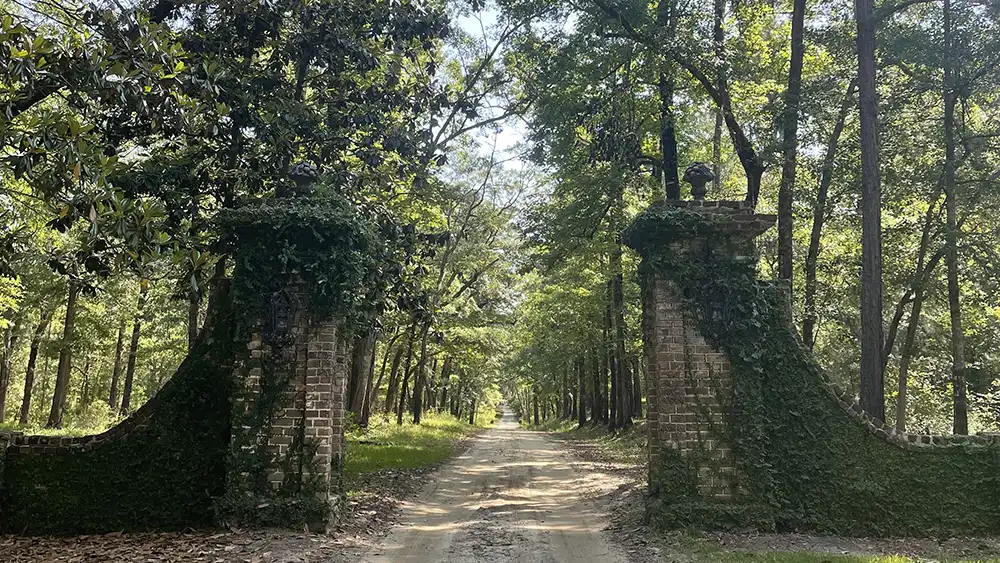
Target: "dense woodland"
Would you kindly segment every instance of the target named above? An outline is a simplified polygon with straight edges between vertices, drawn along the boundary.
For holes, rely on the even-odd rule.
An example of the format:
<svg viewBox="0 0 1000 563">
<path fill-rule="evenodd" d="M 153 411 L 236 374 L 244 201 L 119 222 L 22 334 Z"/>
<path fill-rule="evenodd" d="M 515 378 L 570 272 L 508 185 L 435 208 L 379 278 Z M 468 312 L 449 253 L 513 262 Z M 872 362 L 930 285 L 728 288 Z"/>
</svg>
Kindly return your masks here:
<svg viewBox="0 0 1000 563">
<path fill-rule="evenodd" d="M 777 230 L 760 240 L 762 275 L 789 280 L 797 327 L 833 379 L 858 392 L 867 410 L 902 428 L 962 433 L 997 430 L 1000 425 L 1000 287 L 997 283 L 1000 199 L 1000 6 L 976 0 L 825 0 L 781 2 L 751 0 L 358 2 L 354 0 L 239 2 L 152 0 L 83 4 L 61 0 L 16 0 L 0 5 L 0 416 L 3 427 L 78 433 L 101 431 L 152 397 L 184 357 L 202 325 L 213 278 L 232 269 L 231 250 L 220 242 L 213 219 L 220 210 L 283 192 L 292 163 L 310 162 L 355 205 L 388 214 L 410 242 L 393 251 L 375 321 L 356 330 L 351 346 L 350 408 L 355 423 L 413 420 L 432 408 L 467 417 L 504 396 L 531 421 L 559 416 L 621 428 L 642 415 L 644 386 L 637 257 L 622 245 L 621 231 L 651 201 L 691 197 L 682 172 L 693 162 L 706 162 L 714 174 L 709 199 L 738 199 L 779 217 Z"/>
</svg>

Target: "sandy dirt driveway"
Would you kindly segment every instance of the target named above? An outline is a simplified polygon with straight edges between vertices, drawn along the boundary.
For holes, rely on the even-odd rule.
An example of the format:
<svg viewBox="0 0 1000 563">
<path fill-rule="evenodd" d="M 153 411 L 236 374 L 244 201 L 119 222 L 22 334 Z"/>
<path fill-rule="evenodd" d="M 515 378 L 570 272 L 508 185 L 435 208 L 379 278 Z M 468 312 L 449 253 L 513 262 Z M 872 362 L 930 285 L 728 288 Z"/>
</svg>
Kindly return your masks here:
<svg viewBox="0 0 1000 563">
<path fill-rule="evenodd" d="M 494 428 L 477 439 L 467 452 L 431 476 L 432 480 L 419 496 L 403 504 L 401 520 L 386 537 L 369 551 L 364 561 L 372 563 L 568 562 L 623 563 L 628 560 L 618 547 L 607 542 L 601 530 L 607 525 L 607 516 L 592 504 L 589 493 L 597 486 L 593 474 L 574 471 L 568 454 L 544 434 L 520 429 L 512 414 L 507 412 Z"/>
</svg>

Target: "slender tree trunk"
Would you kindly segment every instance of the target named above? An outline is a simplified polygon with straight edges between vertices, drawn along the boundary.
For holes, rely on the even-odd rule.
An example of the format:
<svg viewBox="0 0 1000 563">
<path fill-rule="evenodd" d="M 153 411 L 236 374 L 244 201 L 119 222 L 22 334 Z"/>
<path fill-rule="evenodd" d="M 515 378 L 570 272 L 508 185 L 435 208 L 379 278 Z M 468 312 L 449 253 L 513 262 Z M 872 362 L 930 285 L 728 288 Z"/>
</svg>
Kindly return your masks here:
<svg viewBox="0 0 1000 563">
<path fill-rule="evenodd" d="M 587 419 L 587 415 L 585 397 L 587 396 L 586 391 L 586 356 L 581 356 L 577 363 L 578 392 L 577 409 L 577 420 L 579 426 L 585 426 Z"/>
<path fill-rule="evenodd" d="M 612 290 L 613 316 L 612 322 L 614 338 L 614 355 L 618 379 L 617 384 L 617 392 L 618 403 L 616 407 L 617 418 L 616 427 L 623 428 L 632 425 L 631 389 L 632 382 L 626 354 L 625 342 L 626 338 L 624 312 L 623 281 L 621 254 L 621 240 L 619 236 L 617 247 L 612 251 L 611 262 L 611 269 L 614 276 Z"/>
<path fill-rule="evenodd" d="M 408 387 L 411 372 L 413 356 L 413 349 L 414 339 L 410 338 L 407 348 L 406 361 L 405 368 L 403 373 L 399 400 L 397 406 L 396 414 L 397 420 L 397 425 L 402 425 L 403 421 L 403 415 L 406 410 L 406 403 Z M 416 327 L 416 321 L 413 326 Z"/>
<path fill-rule="evenodd" d="M 122 358 L 124 346 L 124 337 L 126 324 L 124 319 L 121 319 L 119 327 L 115 351 L 115 357 L 113 366 L 112 377 L 110 388 L 108 405 L 110 409 L 114 410 L 118 404 L 118 388 L 120 380 L 122 364 Z"/>
<path fill-rule="evenodd" d="M 124 416 L 129 414 L 131 409 L 131 398 L 133 387 L 136 363 L 143 319 L 145 314 L 148 291 L 148 280 L 142 279 L 140 282 L 140 290 L 138 298 L 136 314 L 133 323 L 125 376 L 123 387 L 120 414 Z"/>
<path fill-rule="evenodd" d="M 571 415 L 571 409 L 570 404 L 571 398 L 569 384 L 569 378 L 570 364 L 567 363 L 563 368 L 562 375 L 562 401 L 560 407 L 560 418 L 565 419 L 569 418 Z"/>
<path fill-rule="evenodd" d="M 5 420 L 5 414 L 6 400 L 11 379 L 13 359 L 16 349 L 18 327 L 17 323 L 13 323 L 5 333 L 3 339 L 0 343 L 2 350 L 0 350 L 0 424 Z"/>
<path fill-rule="evenodd" d="M 72 358 L 72 348 L 74 337 L 75 320 L 77 309 L 77 302 L 80 286 L 71 279 L 69 285 L 63 335 L 60 344 L 59 361 L 50 412 L 46 428 L 60 428 L 62 424 L 62 418 L 69 386 Z"/>
<path fill-rule="evenodd" d="M 90 402 L 91 385 L 90 382 L 90 370 L 92 363 L 92 356 L 89 352 L 86 356 L 84 367 L 82 371 L 83 386 L 79 403 L 76 410 L 78 413 L 82 412 Z"/>
<path fill-rule="evenodd" d="M 638 355 L 632 355 L 632 373 L 633 377 L 632 382 L 632 414 L 634 418 L 642 418 L 642 400 L 641 373 L 640 367 L 642 363 Z"/>
<path fill-rule="evenodd" d="M 405 346 L 401 344 L 397 347 L 393 357 L 392 366 L 390 370 L 390 376 L 387 385 L 386 397 L 383 409 L 386 414 L 390 413 L 395 403 L 399 382 L 399 369 L 402 358 L 405 351 Z"/>
<path fill-rule="evenodd" d="M 601 376 L 600 346 L 592 350 L 591 358 L 592 380 L 592 402 L 591 421 L 595 424 L 603 421 L 603 414 L 604 408 L 602 402 L 602 390 L 603 380 Z"/>
<path fill-rule="evenodd" d="M 412 412 L 414 424 L 420 424 L 423 407 L 423 394 L 427 384 L 426 371 L 426 359 L 428 335 L 431 322 L 429 318 L 425 323 L 424 327 L 422 331 L 420 357 L 417 369 L 417 376 L 414 386 Z"/>
<path fill-rule="evenodd" d="M 670 57 L 664 56 L 660 63 L 661 68 L 658 78 L 658 92 L 660 100 L 660 141 L 662 157 L 661 168 L 666 199 L 671 200 L 680 200 L 680 189 L 678 169 L 677 144 L 675 129 L 674 98 L 674 81 L 675 65 Z M 666 41 L 671 42 L 675 34 L 676 22 L 674 15 L 674 0 L 660 0 L 657 11 L 657 25 L 666 30 Z"/>
<path fill-rule="evenodd" d="M 442 380 L 441 395 L 440 403 L 438 408 L 438 412 L 442 412 L 448 404 L 448 386 L 447 382 L 443 376 Z"/>
<path fill-rule="evenodd" d="M 723 25 L 725 14 L 725 0 L 713 0 L 713 42 L 715 46 L 715 52 L 716 60 L 720 62 L 717 78 L 717 83 L 720 90 L 725 84 L 725 78 L 723 64 L 725 53 L 725 42 Z M 718 107 L 715 113 L 715 123 L 713 135 L 713 193 L 718 194 L 721 188 L 722 136 L 724 123 L 722 108 Z"/>
<path fill-rule="evenodd" d="M 804 344 L 810 349 L 815 345 L 815 330 L 817 319 L 816 299 L 817 267 L 822 229 L 825 221 L 829 189 L 834 177 L 834 164 L 840 138 L 845 127 L 847 116 L 853 104 L 853 97 L 857 82 L 852 80 L 842 100 L 834 127 L 828 140 L 821 170 L 819 187 L 813 211 L 813 218 L 809 246 L 805 263 L 804 315 L 802 328 Z"/>
<path fill-rule="evenodd" d="M 936 255 L 926 267 L 923 266 L 923 252 L 918 258 L 918 267 L 914 277 L 913 302 L 903 343 L 900 353 L 900 365 L 897 391 L 895 427 L 900 432 L 905 431 L 907 410 L 908 376 L 911 360 L 914 352 L 916 333 L 919 327 L 922 305 L 924 300 L 926 284 L 938 260 L 936 259 L 940 254 Z"/>
<path fill-rule="evenodd" d="M 619 401 L 618 396 L 618 380 L 615 347 L 613 343 L 612 307 L 612 291 L 613 282 L 609 280 L 608 285 L 608 294 L 607 305 L 605 315 L 605 326 L 604 330 L 605 342 L 605 354 L 609 372 L 609 393 L 608 404 L 610 413 L 607 422 L 608 431 L 612 431 L 618 428 L 618 419 L 617 414 Z"/>
<path fill-rule="evenodd" d="M 380 389 L 386 373 L 387 365 L 390 355 L 393 351 L 393 347 L 397 340 L 404 333 L 396 333 L 393 337 L 386 345 L 382 360 L 378 378 L 371 391 L 368 409 L 369 411 L 373 410 L 376 397 Z M 366 424 L 370 416 L 370 411 L 366 418 Z M 394 357 L 401 355 L 398 352 Z M 395 362 L 398 367 L 398 358 Z M 398 349 L 401 350 L 400 346 Z"/>
<path fill-rule="evenodd" d="M 19 423 L 26 426 L 30 420 L 30 412 L 32 392 L 35 378 L 35 369 L 40 346 L 44 335 L 48 327 L 54 313 L 54 309 L 42 309 L 39 322 L 34 331 L 30 345 L 29 355 L 25 375 L 25 379 L 22 402 L 20 412 Z"/>
<path fill-rule="evenodd" d="M 540 424 L 539 415 L 539 410 L 538 397 L 537 390 L 532 390 L 532 399 L 533 417 L 534 425 L 537 426 Z"/>
<path fill-rule="evenodd" d="M 885 419 L 884 372 L 882 368 L 882 348 L 883 344 L 882 323 L 883 302 L 882 283 L 881 204 L 875 52 L 875 20 L 872 0 L 855 0 L 857 34 L 862 184 L 861 210 L 862 220 L 861 317 L 861 406 L 870 415 L 881 420 Z"/>
<path fill-rule="evenodd" d="M 355 337 L 352 348 L 350 375 L 348 383 L 348 404 L 349 410 L 354 416 L 356 421 L 360 423 L 363 415 L 367 390 L 370 383 L 369 376 L 371 369 L 371 355 L 376 334 L 374 328 L 370 328 L 366 333 Z"/>
<path fill-rule="evenodd" d="M 778 246 L 779 278 L 791 282 L 793 275 L 793 204 L 797 154 L 797 132 L 799 116 L 799 104 L 801 89 L 804 47 L 803 41 L 806 0 L 793 0 L 790 66 L 787 88 L 785 94 L 785 103 L 782 128 L 783 153 L 782 172 L 778 195 Z"/>
<path fill-rule="evenodd" d="M 954 70 L 952 66 L 952 23 L 951 0 L 944 0 L 943 7 L 944 40 L 945 44 L 944 69 L 944 136 L 945 146 L 944 185 L 946 196 L 946 257 L 948 296 L 951 330 L 953 417 L 953 433 L 959 435 L 968 434 L 967 395 L 967 385 L 965 355 L 965 340 L 961 315 L 959 273 L 957 208 L 958 202 L 956 175 L 955 108 L 957 94 L 954 81 Z"/>
<path fill-rule="evenodd" d="M 358 424 L 363 428 L 367 428 L 369 424 L 372 407 L 372 403 L 377 388 L 374 383 L 375 367 L 377 359 L 378 343 L 378 333 L 373 336 L 372 349 L 369 358 L 368 373 L 361 418 Z M 383 362 L 380 374 L 379 384 L 381 384 L 381 377 L 384 373 L 385 363 Z"/>
</svg>

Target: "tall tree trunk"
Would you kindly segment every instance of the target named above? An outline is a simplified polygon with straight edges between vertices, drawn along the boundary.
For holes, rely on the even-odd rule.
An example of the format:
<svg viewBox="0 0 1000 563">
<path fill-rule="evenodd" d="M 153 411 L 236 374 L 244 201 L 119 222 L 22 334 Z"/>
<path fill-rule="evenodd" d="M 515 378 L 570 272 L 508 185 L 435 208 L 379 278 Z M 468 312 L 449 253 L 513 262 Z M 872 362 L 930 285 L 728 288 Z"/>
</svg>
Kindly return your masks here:
<svg viewBox="0 0 1000 563">
<path fill-rule="evenodd" d="M 124 319 L 121 319 L 119 327 L 115 351 L 115 357 L 113 366 L 112 377 L 110 388 L 108 405 L 110 409 L 114 410 L 118 404 L 118 388 L 120 380 L 122 363 L 122 358 L 124 346 L 124 336 L 126 323 Z"/>
<path fill-rule="evenodd" d="M 390 370 L 390 376 L 387 385 L 386 397 L 383 409 L 386 414 L 391 413 L 394 406 L 399 383 L 399 371 L 400 363 L 405 352 L 405 346 L 401 344 L 397 347 L 393 357 L 392 366 Z"/>
<path fill-rule="evenodd" d="M 90 371 L 92 363 L 92 355 L 87 352 L 84 367 L 81 373 L 83 381 L 83 385 L 79 403 L 76 410 L 78 413 L 82 412 L 86 408 L 90 401 L 91 388 L 90 377 Z"/>
<path fill-rule="evenodd" d="M 428 336 L 431 320 L 427 319 L 422 331 L 420 357 L 417 369 L 417 377 L 414 386 L 412 410 L 413 424 L 420 424 L 423 408 L 423 393 L 427 385 L 426 370 L 427 350 Z"/>
<path fill-rule="evenodd" d="M 448 405 L 448 383 L 446 378 L 442 375 L 441 395 L 438 412 L 443 412 L 444 408 Z"/>
<path fill-rule="evenodd" d="M 899 375 L 897 383 L 897 393 L 895 426 L 898 431 L 903 432 L 906 427 L 908 382 L 909 369 L 914 351 L 916 334 L 919 327 L 922 306 L 925 296 L 925 290 L 926 284 L 939 259 L 940 253 L 936 255 L 926 267 L 923 265 L 925 249 L 922 247 L 918 257 L 918 263 L 914 278 L 913 301 L 903 344 L 900 353 L 900 362 Z"/>
<path fill-rule="evenodd" d="M 373 386 L 368 403 L 368 409 L 369 413 L 365 418 L 367 422 L 370 417 L 370 412 L 374 407 L 375 400 L 380 389 L 385 376 L 390 355 L 397 340 L 404 333 L 396 333 L 385 346 L 378 379 Z M 397 351 L 394 357 L 402 355 Z M 399 359 L 395 360 L 397 367 Z M 397 350 L 402 350 L 400 346 Z"/>
<path fill-rule="evenodd" d="M 720 62 L 717 77 L 717 82 L 719 89 L 725 86 L 725 78 L 723 64 L 725 53 L 725 42 L 723 25 L 725 14 L 725 0 L 713 0 L 713 42 L 715 46 L 715 52 L 716 60 Z M 722 135 L 724 122 L 722 110 L 719 106 L 715 112 L 715 124 L 713 134 L 713 193 L 718 194 L 721 187 Z"/>
<path fill-rule="evenodd" d="M 402 425 L 403 421 L 403 415 L 406 410 L 406 404 L 407 394 L 412 365 L 413 355 L 413 349 L 414 339 L 410 338 L 407 346 L 406 361 L 405 367 L 402 378 L 400 394 L 396 411 L 397 425 Z M 416 327 L 416 320 L 413 326 Z M 426 323 L 424 326 L 427 327 Z"/>
<path fill-rule="evenodd" d="M 80 286 L 72 279 L 69 284 L 63 335 L 60 345 L 59 361 L 50 412 L 46 428 L 60 428 L 62 424 L 62 418 L 69 386 L 72 358 L 72 348 L 74 337 L 75 320 L 77 309 L 77 302 Z"/>
<path fill-rule="evenodd" d="M 872 0 L 855 0 L 857 29 L 858 72 L 862 183 L 861 205 L 862 223 L 861 319 L 861 406 L 870 415 L 881 420 L 885 419 L 884 372 L 882 368 L 882 348 L 883 344 L 882 323 L 883 302 L 882 283 L 881 204 L 875 52 L 875 20 Z"/>
<path fill-rule="evenodd" d="M 30 420 L 30 412 L 32 392 L 35 378 L 35 369 L 40 346 L 44 335 L 48 327 L 54 312 L 54 308 L 44 309 L 44 307 L 41 311 L 39 323 L 36 327 L 32 337 L 27 365 L 25 375 L 25 379 L 22 402 L 20 412 L 19 423 L 26 426 Z"/>
<path fill-rule="evenodd" d="M 806 0 L 793 0 L 790 66 L 787 88 L 785 94 L 785 104 L 782 121 L 783 151 L 782 173 L 778 195 L 778 246 L 779 278 L 791 282 L 793 275 L 793 213 L 792 209 L 797 159 L 797 136 L 804 50 L 803 42 L 804 18 L 806 7 Z"/>
<path fill-rule="evenodd" d="M 660 100 L 660 141 L 662 157 L 661 169 L 666 199 L 671 200 L 680 200 L 680 189 L 678 169 L 677 143 L 675 129 L 674 96 L 674 81 L 675 65 L 670 57 L 664 56 L 660 62 L 660 70 L 658 78 L 658 92 Z M 657 26 L 666 30 L 666 38 L 668 42 L 672 41 L 675 34 L 676 22 L 674 6 L 675 0 L 660 0 L 657 11 Z"/>
<path fill-rule="evenodd" d="M 616 428 L 623 428 L 632 425 L 631 389 L 632 383 L 625 347 L 626 336 L 625 327 L 623 285 L 621 237 L 618 237 L 616 246 L 612 252 L 610 265 L 613 275 L 612 297 L 613 309 L 613 316 L 612 321 L 614 341 L 614 352 L 617 380 L 617 396 L 618 402 L 616 408 L 617 419 Z"/>
<path fill-rule="evenodd" d="M 571 416 L 571 409 L 570 404 L 571 398 L 570 394 L 569 381 L 570 364 L 568 362 L 564 367 L 562 373 L 562 401 L 560 407 L 560 418 L 567 419 Z"/>
<path fill-rule="evenodd" d="M 965 354 L 965 341 L 961 315 L 958 252 L 957 200 L 955 122 L 956 91 L 952 63 L 952 23 L 951 0 L 944 0 L 943 7 L 944 40 L 945 44 L 944 69 L 944 136 L 945 146 L 944 185 L 946 196 L 946 257 L 948 296 L 951 331 L 953 414 L 953 433 L 959 435 L 968 434 L 967 393 Z"/>
<path fill-rule="evenodd" d="M 633 377 L 632 382 L 632 414 L 634 418 L 642 418 L 642 398 L 641 375 L 641 368 L 642 362 L 638 355 L 632 355 L 632 373 Z"/>
<path fill-rule="evenodd" d="M 618 382 L 615 346 L 613 341 L 612 306 L 613 282 L 609 279 L 607 293 L 607 304 L 605 312 L 604 341 L 605 348 L 604 353 L 608 367 L 609 383 L 609 394 L 608 399 L 609 415 L 607 421 L 608 430 L 612 431 L 618 428 L 618 420 L 617 413 L 619 401 L 618 396 Z"/>
<path fill-rule="evenodd" d="M 122 395 L 122 400 L 120 410 L 120 415 L 129 415 L 131 407 L 131 398 L 133 387 L 136 363 L 143 319 L 145 314 L 149 282 L 144 278 L 140 280 L 140 289 L 137 304 L 137 309 L 133 324 Z"/>
<path fill-rule="evenodd" d="M 354 338 L 351 354 L 351 365 L 347 389 L 348 409 L 354 416 L 356 422 L 360 422 L 363 414 L 366 393 L 369 383 L 368 379 L 370 368 L 370 355 L 375 335 L 375 328 L 371 328 L 364 333 Z"/>
<path fill-rule="evenodd" d="M 833 180 L 834 164 L 840 138 L 845 127 L 847 116 L 853 104 L 853 96 L 857 85 L 856 78 L 850 83 L 841 103 L 835 124 L 828 140 L 824 158 L 820 173 L 820 181 L 816 201 L 814 205 L 810 240 L 805 265 L 804 314 L 802 330 L 804 344 L 810 349 L 814 347 L 817 317 L 816 302 L 817 265 L 820 249 L 821 235 L 826 216 L 829 189 Z"/>
<path fill-rule="evenodd" d="M 6 399 L 11 379 L 11 375 L 14 355 L 16 350 L 18 325 L 15 321 L 4 334 L 2 341 L 0 341 L 0 358 L 0 424 L 5 420 L 5 415 Z"/>
<path fill-rule="evenodd" d="M 363 428 L 368 428 L 375 390 L 374 381 L 375 366 L 377 357 L 378 345 L 378 333 L 373 333 L 372 344 L 372 348 L 369 357 L 367 384 L 365 388 L 364 399 L 361 417 L 358 424 Z M 384 375 L 384 369 L 385 365 L 383 361 L 383 370 L 379 376 Z M 382 382 L 380 378 L 379 384 Z"/>
<path fill-rule="evenodd" d="M 534 425 L 537 426 L 540 424 L 539 415 L 539 411 L 538 392 L 536 388 L 532 392 L 532 397 L 533 419 Z"/>
<path fill-rule="evenodd" d="M 595 424 L 605 421 L 603 419 L 604 406 L 602 402 L 603 394 L 602 387 L 604 383 L 601 374 L 601 365 L 600 352 L 601 348 L 597 347 L 592 350 L 591 358 L 592 380 L 592 402 L 591 421 Z"/>
<path fill-rule="evenodd" d="M 577 406 L 577 420 L 579 426 L 584 426 L 587 420 L 585 399 L 586 395 L 586 356 L 581 356 L 577 363 L 577 377 L 578 381 Z"/>
</svg>

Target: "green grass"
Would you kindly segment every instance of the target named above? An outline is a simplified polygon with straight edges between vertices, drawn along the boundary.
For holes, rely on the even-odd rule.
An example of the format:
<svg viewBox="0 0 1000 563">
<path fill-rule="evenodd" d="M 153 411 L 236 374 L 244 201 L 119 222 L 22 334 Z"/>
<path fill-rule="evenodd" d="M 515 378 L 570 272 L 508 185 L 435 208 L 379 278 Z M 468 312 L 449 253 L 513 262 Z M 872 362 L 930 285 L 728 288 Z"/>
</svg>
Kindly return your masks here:
<svg viewBox="0 0 1000 563">
<path fill-rule="evenodd" d="M 828 554 L 806 553 L 729 553 L 725 554 L 714 554 L 709 557 L 695 559 L 695 561 L 709 561 L 721 563 L 914 563 L 920 561 L 928 561 L 899 556 L 845 556 Z M 987 563 L 983 560 L 971 560 L 980 562 Z"/>
<path fill-rule="evenodd" d="M 345 461 L 345 476 L 349 479 L 363 473 L 387 469 L 413 469 L 435 465 L 451 457 L 458 441 L 475 433 L 492 422 L 493 417 L 485 414 L 478 419 L 475 426 L 445 414 L 426 414 L 419 426 L 408 422 L 401 426 L 387 419 L 372 420 L 368 431 L 354 431 L 347 434 L 347 445 Z"/>
<path fill-rule="evenodd" d="M 24 427 L 13 424 L 0 425 L 0 432 L 19 432 L 28 435 L 55 436 L 64 437 L 79 437 L 99 434 L 105 431 L 113 425 L 90 427 L 66 427 L 57 429 L 41 427 Z"/>
<path fill-rule="evenodd" d="M 629 464 L 645 464 L 647 459 L 646 450 L 646 439 L 645 421 L 637 420 L 630 428 L 612 433 L 607 432 L 605 425 L 593 425 L 589 423 L 580 427 L 575 420 L 562 420 L 555 417 L 536 426 L 527 424 L 525 420 L 521 420 L 524 427 L 552 433 L 558 437 L 590 444 L 596 447 L 602 460 L 607 462 Z"/>
</svg>

